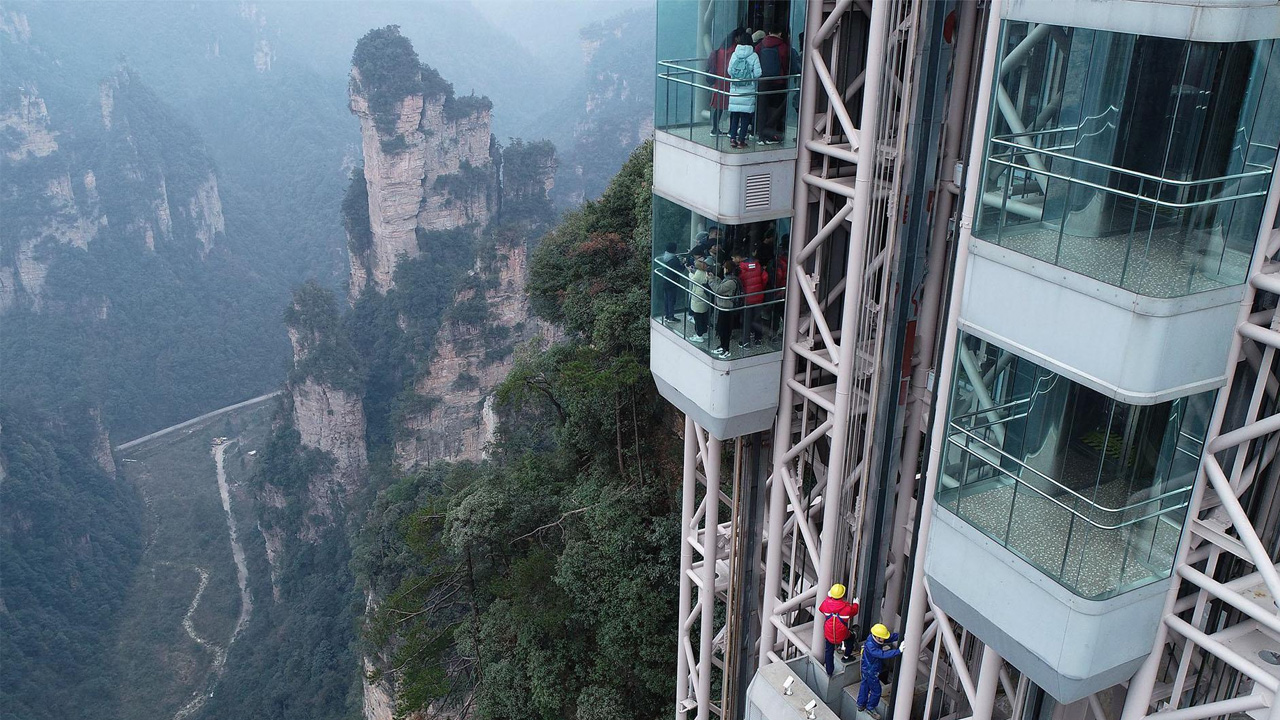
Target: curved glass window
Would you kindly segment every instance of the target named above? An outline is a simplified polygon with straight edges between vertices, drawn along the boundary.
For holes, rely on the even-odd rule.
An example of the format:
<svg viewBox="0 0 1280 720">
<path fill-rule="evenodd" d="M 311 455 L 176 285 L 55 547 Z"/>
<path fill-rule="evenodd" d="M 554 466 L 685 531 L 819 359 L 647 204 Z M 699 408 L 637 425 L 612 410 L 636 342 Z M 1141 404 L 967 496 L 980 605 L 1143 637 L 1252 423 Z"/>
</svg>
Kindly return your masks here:
<svg viewBox="0 0 1280 720">
<path fill-rule="evenodd" d="M 656 195 L 653 199 L 653 240 L 651 318 L 701 352 L 723 360 L 734 360 L 780 351 L 781 347 L 791 220 L 787 218 L 737 225 L 721 224 Z"/>
<path fill-rule="evenodd" d="M 1093 600 L 1110 597 L 1169 576 L 1199 463 L 1214 396 L 1212 391 L 1153 405 L 1138 406 L 1116 401 L 985 341 L 962 333 L 957 356 L 944 457 L 938 484 L 938 502 L 1076 594 Z"/>
<path fill-rule="evenodd" d="M 1254 247 L 1280 139 L 1280 44 L 1273 40 L 1230 43 L 1206 43 L 1007 20 L 1004 24 L 975 237 L 1148 297 L 1176 297 L 1243 283 Z"/>
<path fill-rule="evenodd" d="M 726 153 L 739 153 L 795 147 L 805 3 L 800 0 L 657 0 L 657 81 L 654 118 L 656 129 Z M 732 38 L 741 30 L 755 51 L 762 70 L 759 80 L 733 83 L 727 64 L 736 46 Z M 733 147 L 729 141 L 733 109 L 743 108 L 748 140 L 747 147 Z"/>
</svg>

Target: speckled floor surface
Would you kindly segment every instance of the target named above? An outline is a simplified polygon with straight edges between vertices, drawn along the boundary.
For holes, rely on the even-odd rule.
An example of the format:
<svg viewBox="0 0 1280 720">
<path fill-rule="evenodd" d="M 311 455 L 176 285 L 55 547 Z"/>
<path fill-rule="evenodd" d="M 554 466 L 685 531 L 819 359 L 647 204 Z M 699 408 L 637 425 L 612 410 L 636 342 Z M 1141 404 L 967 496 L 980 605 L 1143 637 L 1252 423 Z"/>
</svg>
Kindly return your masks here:
<svg viewBox="0 0 1280 720">
<path fill-rule="evenodd" d="M 712 136 L 710 124 L 701 124 L 690 127 L 675 127 L 663 130 L 672 135 L 693 141 L 698 144 L 715 149 L 724 153 L 736 154 L 790 148 L 795 147 L 797 135 L 796 126 L 792 124 L 787 125 L 782 144 L 768 145 L 761 143 L 757 137 L 750 138 L 747 147 L 742 149 L 730 148 L 728 135 L 729 121 L 727 112 L 719 127 L 723 134 L 719 136 Z"/>
<path fill-rule="evenodd" d="M 694 347 L 708 354 L 719 346 L 719 338 L 716 328 L 716 313 L 711 311 L 707 339 L 701 342 L 694 341 L 696 327 L 692 316 L 682 312 L 675 313 L 675 322 L 665 322 L 657 318 L 666 327 L 676 334 L 686 339 Z M 737 347 L 742 336 L 740 327 L 733 332 L 729 348 L 730 352 L 728 356 L 716 359 L 729 360 L 736 360 L 781 350 L 781 338 L 776 328 L 765 332 L 765 341 L 746 349 Z"/>
<path fill-rule="evenodd" d="M 1042 228 L 1006 234 L 999 238 L 999 245 L 1148 297 L 1174 297 L 1212 290 L 1230 284 L 1238 276 L 1241 283 L 1250 258 L 1238 251 L 1226 250 L 1222 257 L 1204 261 L 1205 270 L 1201 270 L 1200 258 L 1191 250 L 1184 252 L 1183 247 L 1211 246 L 1198 231 L 1189 233 L 1180 227 L 1172 226 L 1154 230 L 1135 239 L 1132 248 L 1128 248 L 1128 234 L 1099 238 L 1088 238 L 1062 234 L 1056 229 Z M 1206 276 L 1206 271 L 1211 271 L 1216 277 Z"/>
<path fill-rule="evenodd" d="M 1094 597 L 1143 580 L 1155 572 L 1166 573 L 1181 530 L 1169 524 L 1146 521 L 1127 528 L 1104 530 L 1089 525 L 1055 503 L 1023 487 L 1017 489 L 1012 485 L 997 485 L 962 497 L 959 502 L 958 514 L 1081 596 Z M 953 499 L 946 505 L 956 508 Z"/>
</svg>

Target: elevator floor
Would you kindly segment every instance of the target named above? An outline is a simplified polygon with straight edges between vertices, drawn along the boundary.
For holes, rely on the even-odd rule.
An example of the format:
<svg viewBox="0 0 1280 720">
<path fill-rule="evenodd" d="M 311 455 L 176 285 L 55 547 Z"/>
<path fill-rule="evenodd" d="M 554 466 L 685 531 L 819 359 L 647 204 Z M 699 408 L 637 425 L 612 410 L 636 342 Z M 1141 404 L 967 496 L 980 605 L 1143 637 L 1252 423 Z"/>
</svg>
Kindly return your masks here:
<svg viewBox="0 0 1280 720">
<path fill-rule="evenodd" d="M 1015 233 L 1006 232 L 998 239 L 1001 246 L 1148 297 L 1175 297 L 1207 291 L 1242 282 L 1250 257 L 1238 251 L 1220 248 L 1214 256 L 1203 256 L 1192 248 L 1216 246 L 1200 231 L 1189 231 L 1177 226 L 1168 226 L 1138 235 L 1125 234 L 1107 237 L 1081 237 L 1058 233 L 1057 229 L 1041 228 Z"/>
<path fill-rule="evenodd" d="M 1100 529 L 1089 524 L 1056 503 L 1027 488 L 1008 484 L 996 485 L 961 496 L 956 513 L 1080 596 L 1091 598 L 1108 597 L 1168 574 L 1182 528 L 1170 522 L 1151 519 L 1118 529 Z M 1070 499 L 1058 498 L 1064 504 L 1071 506 Z"/>
</svg>

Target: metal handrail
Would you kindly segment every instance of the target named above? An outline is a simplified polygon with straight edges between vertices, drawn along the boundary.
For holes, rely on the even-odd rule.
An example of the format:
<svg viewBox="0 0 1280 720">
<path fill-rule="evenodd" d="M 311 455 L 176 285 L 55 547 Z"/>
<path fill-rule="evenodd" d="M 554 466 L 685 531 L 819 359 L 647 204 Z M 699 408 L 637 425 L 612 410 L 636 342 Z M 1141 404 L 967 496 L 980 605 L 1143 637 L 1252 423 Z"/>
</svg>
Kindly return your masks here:
<svg viewBox="0 0 1280 720">
<path fill-rule="evenodd" d="M 730 97 L 750 97 L 762 95 L 787 94 L 800 91 L 798 88 L 786 88 L 774 90 L 756 90 L 748 92 L 735 92 L 731 90 L 726 91 L 721 89 L 704 85 L 688 80 L 681 79 L 665 73 L 659 73 L 658 77 L 675 83 L 698 88 Z M 727 81 L 734 84 L 759 82 L 762 78 L 754 78 L 749 80 L 731 79 Z"/>
<path fill-rule="evenodd" d="M 1065 510 L 1082 521 L 1100 530 L 1116 530 L 1131 526 L 1153 518 L 1159 518 L 1188 506 L 1189 499 L 1179 504 L 1162 509 L 1137 518 L 1114 525 L 1105 525 L 1097 522 L 1029 483 L 962 444 L 953 437 L 949 437 L 947 441 L 1009 478 L 1016 484 L 1027 488 Z"/>
<path fill-rule="evenodd" d="M 722 76 L 692 67 L 685 67 L 677 63 L 692 62 L 704 63 L 710 58 L 694 58 L 679 60 L 657 60 L 658 65 L 683 72 L 694 73 L 722 81 L 731 82 L 748 82 L 762 80 L 801 79 L 800 73 L 793 74 L 761 77 L 748 80 Z"/>
<path fill-rule="evenodd" d="M 1007 155 L 1032 153 L 1062 159 L 1066 161 L 1088 165 L 1116 173 L 1168 185 L 1184 187 L 1225 182 L 1231 180 L 1270 176 L 1272 169 L 1262 165 L 1260 170 L 1248 171 L 1220 177 L 1197 180 L 1175 180 L 1110 165 L 1097 161 L 1057 152 L 1047 149 L 1030 147 L 1004 140 L 1002 136 L 993 136 L 989 142 L 1014 149 L 1015 150 Z M 1035 169 L 1025 168 L 1036 174 L 1050 174 Z M 992 154 L 992 158 L 1000 156 Z"/>
<path fill-rule="evenodd" d="M 988 158 L 988 162 L 1028 172 L 1032 174 L 1059 179 L 1077 185 L 1093 188 L 1110 194 L 1150 203 L 1157 206 L 1173 209 L 1184 209 L 1219 204 L 1257 197 L 1264 197 L 1269 193 L 1265 190 L 1222 198 L 1213 198 L 1185 203 L 1177 203 L 1145 196 L 1083 180 L 1067 175 L 1032 168 L 1001 159 L 1000 156 L 993 155 Z M 1041 152 L 1023 148 L 1023 152 Z M 1214 181 L 1224 181 L 1229 178 L 1221 178 Z M 1175 184 L 1173 180 L 1166 184 Z M 1206 181 L 1194 181 L 1200 183 Z"/>
<path fill-rule="evenodd" d="M 1118 508 L 1113 508 L 1096 503 L 1047 475 L 1037 470 L 973 433 L 952 423 L 954 430 L 976 441 L 997 454 L 1056 487 L 1072 495 L 1088 505 L 1106 513 L 1123 513 L 1137 507 L 1192 491 L 1192 486 L 1175 489 L 1154 497 L 1129 505 Z M 953 432 L 948 435 L 948 441 L 977 456 L 970 448 L 955 441 Z M 1105 529 L 1112 529 L 1125 526 L 1123 524 L 1112 527 L 1097 526 Z M 1010 474 L 1010 476 L 1025 484 L 1021 477 Z M 1000 467 L 1001 472 L 1009 472 Z"/>
<path fill-rule="evenodd" d="M 713 290 L 708 286 L 693 282 L 691 278 L 658 259 L 654 259 L 655 266 L 675 274 L 672 278 L 655 268 L 654 275 L 679 288 L 691 297 L 695 297 L 693 288 L 686 286 L 685 283 L 690 283 L 717 300 L 733 301 L 739 298 L 745 299 L 749 297 L 761 296 L 762 298 L 784 292 L 784 288 L 776 288 L 772 287 L 759 291 L 730 296 L 721 295 Z M 785 296 L 769 300 L 762 299 L 759 303 L 749 303 L 754 306 L 769 305 L 785 302 Z M 711 302 L 707 298 L 699 297 L 702 301 Z M 732 308 L 738 310 L 744 308 Z"/>
</svg>

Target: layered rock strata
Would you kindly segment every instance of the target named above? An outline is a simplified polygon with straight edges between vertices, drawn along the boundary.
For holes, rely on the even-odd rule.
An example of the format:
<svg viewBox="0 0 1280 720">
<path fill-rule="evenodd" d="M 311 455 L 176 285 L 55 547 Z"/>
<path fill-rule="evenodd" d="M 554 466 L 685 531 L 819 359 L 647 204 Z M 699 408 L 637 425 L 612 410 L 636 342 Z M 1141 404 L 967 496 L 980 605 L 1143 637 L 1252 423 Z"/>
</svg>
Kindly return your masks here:
<svg viewBox="0 0 1280 720">
<path fill-rule="evenodd" d="M 359 70 L 353 68 L 349 107 L 360 120 L 372 242 L 366 251 L 352 255 L 351 296 L 356 298 L 367 285 L 382 295 L 394 286 L 394 268 L 401 256 L 412 258 L 419 256 L 418 233 L 485 224 L 491 213 L 491 200 L 486 193 L 462 192 L 446 179 L 491 172 L 491 114 L 487 101 L 467 103 L 446 93 L 431 94 L 425 91 L 409 94 L 395 103 L 393 131 L 379 130 L 379 124 L 363 86 Z"/>
</svg>

